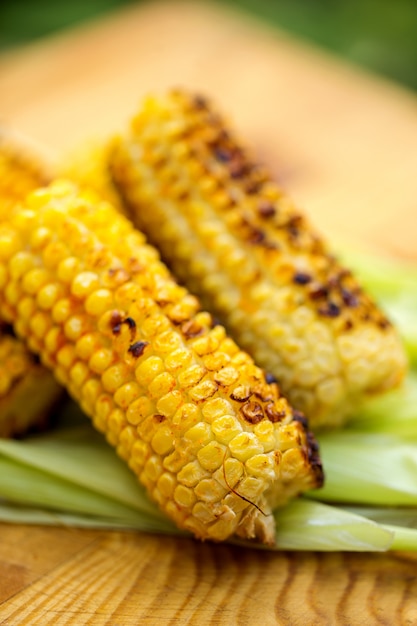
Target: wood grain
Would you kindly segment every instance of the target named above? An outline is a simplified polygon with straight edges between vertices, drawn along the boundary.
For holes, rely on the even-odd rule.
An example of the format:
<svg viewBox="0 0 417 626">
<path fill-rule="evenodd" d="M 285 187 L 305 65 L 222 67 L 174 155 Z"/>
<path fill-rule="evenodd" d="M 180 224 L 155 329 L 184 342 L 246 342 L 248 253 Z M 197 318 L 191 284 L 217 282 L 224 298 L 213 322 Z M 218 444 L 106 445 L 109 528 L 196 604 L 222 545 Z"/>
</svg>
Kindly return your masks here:
<svg viewBox="0 0 417 626">
<path fill-rule="evenodd" d="M 325 235 L 358 240 L 390 252 L 416 258 L 417 198 L 417 101 L 414 94 L 362 73 L 313 48 L 244 18 L 204 2 L 163 1 L 145 3 L 102 21 L 0 58 L 0 121 L 18 129 L 48 148 L 56 155 L 72 148 L 88 136 L 105 136 L 125 126 L 144 93 L 178 85 L 201 91 L 213 97 L 261 159 L 266 162 Z"/>
<path fill-rule="evenodd" d="M 272 553 L 255 550 L 242 550 L 233 546 L 202 544 L 189 540 L 132 533 L 96 533 L 61 529 L 59 537 L 66 549 L 72 541 L 72 552 L 46 572 L 41 573 L 33 560 L 28 566 L 26 575 L 31 577 L 32 584 L 22 575 L 20 591 L 0 607 L 0 624 L 56 626 L 71 624 L 117 625 L 130 626 L 144 625 L 223 624 L 246 626 L 254 624 L 300 626 L 316 624 L 331 625 L 415 624 L 417 619 L 417 555 L 346 554 Z M 7 545 L 3 535 L 0 541 L 1 577 L 4 581 L 4 565 L 14 566 L 12 551 L 6 558 Z M 45 530 L 41 528 L 23 528 L 19 531 L 45 541 Z M 50 549 L 45 546 L 43 553 L 48 554 Z"/>
<path fill-rule="evenodd" d="M 144 92 L 181 84 L 210 94 L 233 120 L 234 124 L 325 234 L 357 240 L 389 253 L 417 258 L 417 100 L 413 94 L 364 74 L 312 48 L 213 5 L 200 2 L 168 1 L 139 5 L 103 20 L 0 57 L 0 122 L 23 133 L 56 158 L 88 137 L 105 136 L 124 127 Z M 125 626 L 161 624 L 331 626 L 414 626 L 417 622 L 417 554 L 272 553 L 143 534 L 0 525 L 0 623 L 8 626 L 60 624 Z"/>
</svg>

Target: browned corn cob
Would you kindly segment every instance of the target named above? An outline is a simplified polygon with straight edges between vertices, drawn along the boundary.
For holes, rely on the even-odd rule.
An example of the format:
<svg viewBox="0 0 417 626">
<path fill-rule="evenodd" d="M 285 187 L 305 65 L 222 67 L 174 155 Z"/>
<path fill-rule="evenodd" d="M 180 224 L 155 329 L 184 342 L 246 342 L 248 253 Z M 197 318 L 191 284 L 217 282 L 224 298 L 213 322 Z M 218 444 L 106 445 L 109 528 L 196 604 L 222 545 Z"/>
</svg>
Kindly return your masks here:
<svg viewBox="0 0 417 626">
<path fill-rule="evenodd" d="M 275 384 L 267 384 L 261 369 L 226 336 L 223 326 L 213 326 L 209 313 L 199 312 L 197 300 L 174 282 L 154 249 L 144 243 L 144 237 L 109 204 L 93 200 L 67 183 L 61 182 L 31 195 L 26 209 L 14 212 L 9 221 L 0 225 L 0 314 L 14 325 L 15 330 L 53 371 L 142 482 L 153 499 L 178 526 L 194 533 L 197 537 L 222 540 L 234 534 L 267 542 L 274 541 L 274 524 L 271 510 L 299 493 L 322 484 L 322 472 L 315 445 L 303 419 L 293 412 Z"/>
<path fill-rule="evenodd" d="M 323 241 L 264 170 L 251 161 L 205 99 L 174 91 L 165 97 L 147 99 L 132 123 L 130 133 L 116 140 L 110 163 L 117 186 L 130 207 L 133 220 L 159 249 L 176 276 L 202 299 L 203 305 L 217 316 L 241 345 L 253 355 L 256 361 L 275 377 L 294 406 L 308 414 L 312 427 L 340 425 L 365 396 L 389 389 L 400 382 L 406 370 L 405 354 L 396 331 L 348 270 L 331 255 Z"/>
<path fill-rule="evenodd" d="M 62 388 L 55 380 L 51 372 L 39 363 L 36 357 L 30 353 L 24 343 L 14 337 L 9 328 L 0 321 L 0 437 L 7 437 L 21 435 L 31 428 L 39 428 L 45 425 L 48 415 L 62 394 Z M 43 165 L 7 134 L 0 134 L 0 221 L 7 218 L 16 203 L 22 202 L 27 193 L 37 187 L 46 183 L 48 176 Z"/>
</svg>

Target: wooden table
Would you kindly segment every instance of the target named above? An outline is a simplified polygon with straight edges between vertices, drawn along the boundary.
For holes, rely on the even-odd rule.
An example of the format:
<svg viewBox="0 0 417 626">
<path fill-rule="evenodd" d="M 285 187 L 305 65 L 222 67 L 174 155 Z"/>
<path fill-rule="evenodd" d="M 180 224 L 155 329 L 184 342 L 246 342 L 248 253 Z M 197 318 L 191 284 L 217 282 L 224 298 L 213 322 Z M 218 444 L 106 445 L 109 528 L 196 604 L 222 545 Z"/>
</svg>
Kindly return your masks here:
<svg viewBox="0 0 417 626">
<path fill-rule="evenodd" d="M 413 94 L 365 74 L 291 38 L 217 6 L 194 2 L 166 1 L 134 6 L 123 12 L 0 57 L 0 121 L 30 137 L 57 157 L 88 137 L 101 137 L 123 128 L 144 93 L 180 85 L 209 94 L 232 119 L 234 125 L 326 235 L 359 242 L 382 252 L 417 259 L 417 99 Z M 326 625 L 417 624 L 417 554 L 271 553 L 146 534 L 0 525 L 0 624 L 12 625 L 83 624 L 125 626 L 144 624 L 239 624 Z"/>
</svg>

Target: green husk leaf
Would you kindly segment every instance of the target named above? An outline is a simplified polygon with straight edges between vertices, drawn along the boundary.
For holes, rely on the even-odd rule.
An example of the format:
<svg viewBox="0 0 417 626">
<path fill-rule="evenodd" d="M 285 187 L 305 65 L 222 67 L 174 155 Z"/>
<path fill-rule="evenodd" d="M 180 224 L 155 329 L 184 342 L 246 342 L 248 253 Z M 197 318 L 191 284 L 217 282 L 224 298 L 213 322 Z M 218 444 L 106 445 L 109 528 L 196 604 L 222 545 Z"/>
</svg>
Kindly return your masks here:
<svg viewBox="0 0 417 626">
<path fill-rule="evenodd" d="M 349 431 L 359 432 L 372 432 L 382 434 L 392 434 L 407 441 L 417 441 L 417 377 L 416 373 L 410 373 L 401 388 L 392 391 L 381 396 L 377 396 L 364 404 L 345 429 Z"/>
<path fill-rule="evenodd" d="M 417 445 L 409 443 L 394 435 L 345 431 L 322 434 L 319 438 L 322 459 L 326 472 L 326 480 L 323 489 L 311 492 L 310 496 L 325 502 L 338 502 L 360 504 L 392 506 L 417 506 Z"/>
</svg>

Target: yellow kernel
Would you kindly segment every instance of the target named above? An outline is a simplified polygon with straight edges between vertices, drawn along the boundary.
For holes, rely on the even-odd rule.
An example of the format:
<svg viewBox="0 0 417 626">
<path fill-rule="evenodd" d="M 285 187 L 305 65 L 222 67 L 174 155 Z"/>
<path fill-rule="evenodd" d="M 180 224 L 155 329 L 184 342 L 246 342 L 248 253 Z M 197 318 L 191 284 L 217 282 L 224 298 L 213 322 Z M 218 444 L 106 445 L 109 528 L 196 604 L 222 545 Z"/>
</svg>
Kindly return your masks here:
<svg viewBox="0 0 417 626">
<path fill-rule="evenodd" d="M 94 378 L 91 378 L 84 383 L 81 391 L 83 400 L 89 407 L 93 408 L 99 396 L 103 391 L 100 381 Z"/>
<path fill-rule="evenodd" d="M 22 293 L 19 285 L 14 282 L 9 283 L 4 291 L 5 298 L 10 305 L 14 306 L 18 303 L 22 296 Z"/>
<path fill-rule="evenodd" d="M 152 453 L 151 447 L 144 441 L 137 439 L 132 446 L 131 455 L 138 467 L 143 468 L 147 460 L 151 457 Z"/>
<path fill-rule="evenodd" d="M 155 351 L 160 352 L 164 354 L 169 353 L 178 348 L 181 342 L 180 336 L 175 332 L 170 330 L 161 333 L 155 337 L 153 343 L 153 347 Z"/>
<path fill-rule="evenodd" d="M 126 410 L 132 402 L 136 400 L 140 396 L 141 392 L 139 385 L 133 381 L 129 381 L 117 389 L 114 395 L 114 400 L 122 409 Z"/>
<path fill-rule="evenodd" d="M 135 374 L 137 381 L 141 384 L 146 387 L 162 372 L 164 371 L 164 365 L 163 361 L 160 357 L 154 356 L 150 356 L 143 361 L 136 367 Z"/>
<path fill-rule="evenodd" d="M 194 446 L 202 446 L 210 442 L 213 438 L 213 436 L 210 425 L 204 422 L 200 422 L 186 431 L 184 438 L 188 441 Z"/>
<path fill-rule="evenodd" d="M 217 390 L 217 384 L 210 380 L 205 380 L 197 385 L 189 391 L 190 398 L 196 402 L 201 402 L 209 398 L 215 394 Z"/>
<path fill-rule="evenodd" d="M 201 421 L 201 415 L 200 408 L 196 404 L 192 403 L 183 403 L 178 409 L 172 418 L 172 423 L 180 429 L 184 431 L 190 428 L 196 424 Z"/>
<path fill-rule="evenodd" d="M 110 349 L 106 348 L 102 348 L 95 351 L 91 356 L 89 360 L 89 365 L 92 371 L 96 373 L 100 374 L 104 372 L 109 368 L 115 359 L 114 352 Z"/>
<path fill-rule="evenodd" d="M 74 277 L 71 284 L 71 290 L 72 294 L 78 298 L 82 299 L 86 298 L 93 292 L 99 288 L 100 284 L 99 278 L 97 274 L 93 272 L 85 271 L 86 272 L 81 272 Z"/>
<path fill-rule="evenodd" d="M 151 398 L 159 398 L 173 390 L 176 386 L 176 382 L 173 376 L 167 372 L 162 372 L 151 381 L 148 387 L 148 391 Z"/>
<path fill-rule="evenodd" d="M 78 339 L 76 343 L 76 352 L 79 357 L 86 360 L 89 359 L 94 352 L 99 349 L 100 343 L 100 337 L 98 333 L 87 333 Z"/>
<path fill-rule="evenodd" d="M 53 283 L 48 284 L 43 286 L 39 291 L 37 295 L 37 302 L 40 308 L 47 310 L 52 308 L 60 296 L 61 292 L 59 286 Z"/>
<path fill-rule="evenodd" d="M 185 485 L 189 487 L 193 487 L 204 478 L 208 477 L 207 471 L 202 467 L 197 459 L 188 463 L 184 466 L 178 474 L 177 478 L 180 483 Z"/>
<path fill-rule="evenodd" d="M 162 424 L 159 428 L 153 437 L 151 443 L 153 449 L 157 454 L 162 455 L 166 455 L 173 450 L 174 446 L 174 439 L 173 434 L 171 428 L 166 424 Z"/>
<path fill-rule="evenodd" d="M 206 401 L 202 407 L 202 412 L 205 420 L 211 423 L 215 419 L 224 415 L 233 414 L 233 408 L 231 403 L 227 400 L 219 397 L 215 397 Z"/>
<path fill-rule="evenodd" d="M 198 498 L 203 501 L 208 503 L 219 502 L 226 494 L 228 490 L 223 487 L 218 481 L 212 478 L 205 478 L 198 483 L 194 489 L 194 491 Z"/>
<path fill-rule="evenodd" d="M 240 423 L 236 417 L 232 415 L 223 415 L 214 419 L 211 425 L 212 430 L 219 442 L 225 444 L 229 443 L 232 439 L 242 431 L 242 427 Z"/>
<path fill-rule="evenodd" d="M 123 384 L 129 380 L 130 371 L 127 365 L 123 363 L 119 363 L 109 367 L 102 375 L 102 381 L 104 388 L 108 391 L 113 393 Z"/>
<path fill-rule="evenodd" d="M 41 311 L 37 311 L 30 320 L 29 325 L 32 331 L 38 339 L 42 339 L 46 334 L 49 330 L 51 326 L 51 321 L 49 315 Z"/>
<path fill-rule="evenodd" d="M 62 331 L 59 327 L 51 327 L 48 331 L 44 338 L 45 346 L 46 350 L 52 355 L 54 355 L 58 352 L 61 347 L 65 345 L 66 339 Z"/>
<path fill-rule="evenodd" d="M 245 465 L 247 473 L 250 475 L 261 478 L 266 481 L 272 482 L 276 478 L 275 469 L 275 463 L 273 455 L 261 454 L 256 455 L 248 459 Z"/>
<path fill-rule="evenodd" d="M 33 256 L 28 252 L 20 251 L 14 255 L 10 261 L 9 265 L 9 269 L 12 279 L 16 280 L 25 275 L 29 270 L 33 269 L 35 265 L 35 261 Z"/>
<path fill-rule="evenodd" d="M 89 322 L 88 318 L 84 315 L 74 315 L 67 319 L 64 325 L 64 331 L 67 337 L 72 341 L 77 341 L 87 331 L 89 326 Z"/>
<path fill-rule="evenodd" d="M 70 374 L 70 379 L 77 387 L 81 387 L 86 381 L 90 375 L 90 371 L 86 364 L 78 361 L 71 367 Z"/>
<path fill-rule="evenodd" d="M 74 309 L 74 301 L 70 299 L 66 298 L 61 298 L 53 307 L 52 312 L 52 316 L 53 320 L 57 323 L 62 323 L 73 313 Z"/>
<path fill-rule="evenodd" d="M 77 275 L 79 268 L 80 261 L 75 257 L 67 257 L 61 261 L 58 265 L 57 270 L 57 275 L 59 280 L 65 283 L 71 283 L 74 278 Z"/>
<path fill-rule="evenodd" d="M 106 311 L 110 309 L 114 306 L 114 300 L 113 295 L 111 291 L 106 289 L 98 289 L 89 294 L 85 302 L 85 310 L 89 315 L 98 316 L 102 315 Z"/>
<path fill-rule="evenodd" d="M 68 370 L 72 367 L 76 359 L 76 356 L 74 346 L 68 344 L 60 348 L 56 356 L 56 360 L 60 365 Z"/>
<path fill-rule="evenodd" d="M 129 423 L 133 425 L 137 425 L 154 412 L 153 406 L 149 398 L 145 396 L 141 396 L 132 402 L 127 409 L 126 416 Z"/>
<path fill-rule="evenodd" d="M 197 385 L 202 379 L 206 372 L 205 368 L 199 365 L 194 364 L 181 372 L 178 376 L 178 383 L 182 388 L 186 388 Z"/>
<path fill-rule="evenodd" d="M 147 461 L 145 465 L 144 470 L 150 480 L 155 484 L 163 472 L 163 468 L 161 460 L 159 456 L 153 454 Z"/>
<path fill-rule="evenodd" d="M 189 508 L 194 505 L 197 499 L 192 489 L 190 489 L 183 485 L 177 485 L 174 492 L 174 499 L 176 503 L 180 506 L 184 507 Z"/>
<path fill-rule="evenodd" d="M 184 348 L 178 348 L 171 353 L 165 356 L 165 366 L 168 371 L 176 372 L 177 371 L 188 366 L 192 361 L 192 353 L 188 350 Z"/>
<path fill-rule="evenodd" d="M 268 452 L 274 449 L 275 445 L 275 438 L 274 427 L 273 423 L 268 420 L 263 420 L 254 426 L 254 432 L 259 441 L 263 447 L 264 452 Z"/>
<path fill-rule="evenodd" d="M 263 452 L 262 446 L 255 435 L 249 432 L 242 432 L 235 436 L 229 443 L 229 448 L 233 456 L 239 460 L 245 461 L 255 454 L 259 454 Z"/>
<path fill-rule="evenodd" d="M 150 315 L 145 319 L 141 325 L 141 330 L 146 338 L 150 339 L 158 334 L 164 334 L 170 326 L 169 321 L 164 315 L 159 313 Z"/>
<path fill-rule="evenodd" d="M 22 245 L 19 238 L 18 234 L 11 230 L 7 229 L 4 225 L 1 231 L 0 229 L 0 259 L 5 261 L 12 257 L 16 253 L 22 249 Z"/>
<path fill-rule="evenodd" d="M 174 390 L 162 396 L 157 402 L 156 406 L 158 413 L 167 417 L 172 417 L 181 405 L 183 402 L 183 397 L 180 391 Z"/>
<path fill-rule="evenodd" d="M 239 372 L 233 367 L 224 367 L 214 375 L 214 381 L 219 384 L 223 386 L 228 386 L 232 384 L 238 380 L 239 376 Z"/>
<path fill-rule="evenodd" d="M 213 511 L 213 509 L 209 504 L 199 501 L 194 506 L 192 512 L 194 517 L 198 520 L 204 524 L 207 524 L 215 521 L 216 517 Z"/>
<path fill-rule="evenodd" d="M 19 302 L 17 306 L 18 317 L 25 320 L 29 320 L 33 315 L 36 309 L 35 299 L 29 296 L 24 296 Z"/>
<path fill-rule="evenodd" d="M 137 432 L 135 428 L 131 426 L 126 424 L 125 415 L 123 411 L 119 409 L 115 409 L 118 413 L 118 423 L 123 423 L 124 427 L 120 435 L 119 444 L 127 451 L 129 456 L 134 445 L 138 438 Z M 112 416 L 111 413 L 109 420 Z"/>
<path fill-rule="evenodd" d="M 106 423 L 111 411 L 115 408 L 112 396 L 108 394 L 103 393 L 97 398 L 94 409 L 95 409 L 95 413 L 101 422 Z"/>
<path fill-rule="evenodd" d="M 110 413 L 108 417 L 107 423 L 108 427 L 114 434 L 119 435 L 124 427 L 126 426 L 126 422 L 124 412 L 119 408 L 114 408 Z"/>
<path fill-rule="evenodd" d="M 177 483 L 174 476 L 170 472 L 165 472 L 159 476 L 157 483 L 157 486 L 162 495 L 166 498 L 172 498 L 173 496 L 174 490 Z"/>
<path fill-rule="evenodd" d="M 238 486 L 236 490 L 240 496 L 246 498 L 252 502 L 256 501 L 265 489 L 265 482 L 253 476 L 246 476 L 240 481 Z"/>
<path fill-rule="evenodd" d="M 22 281 L 22 287 L 27 294 L 33 295 L 37 294 L 41 288 L 49 281 L 49 275 L 47 271 L 41 268 L 34 268 L 25 274 Z"/>
<path fill-rule="evenodd" d="M 51 239 L 52 235 L 51 231 L 47 227 L 41 226 L 32 231 L 30 239 L 30 243 L 31 247 L 38 250 L 44 247 L 48 244 L 50 239 Z"/>
<path fill-rule="evenodd" d="M 233 519 L 216 519 L 218 520 L 207 528 L 207 533 L 212 540 L 217 541 L 222 541 L 228 538 L 235 530 L 237 523 L 236 517 L 234 514 Z"/>
<path fill-rule="evenodd" d="M 220 467 L 223 462 L 224 462 L 226 449 L 223 445 L 220 444 L 216 441 L 212 441 L 197 451 L 197 457 L 202 467 L 208 471 L 213 472 Z"/>
<path fill-rule="evenodd" d="M 213 354 L 206 355 L 203 359 L 204 365 L 208 371 L 218 371 L 222 368 L 228 365 L 230 361 L 230 356 L 222 352 L 217 351 Z"/>
<path fill-rule="evenodd" d="M 244 472 L 244 466 L 242 462 L 232 457 L 229 457 L 223 462 L 221 467 L 217 471 L 213 473 L 213 477 L 221 483 L 221 484 L 229 489 L 233 489 L 240 479 L 241 479 Z"/>
<path fill-rule="evenodd" d="M 176 474 L 179 472 L 184 465 L 186 459 L 184 457 L 184 453 L 175 449 L 169 456 L 166 456 L 163 462 L 164 468 L 173 473 Z"/>
<path fill-rule="evenodd" d="M 44 248 L 42 256 L 45 267 L 52 269 L 56 267 L 60 262 L 69 256 L 69 252 L 67 247 L 63 242 L 58 242 L 52 241 Z"/>
</svg>

